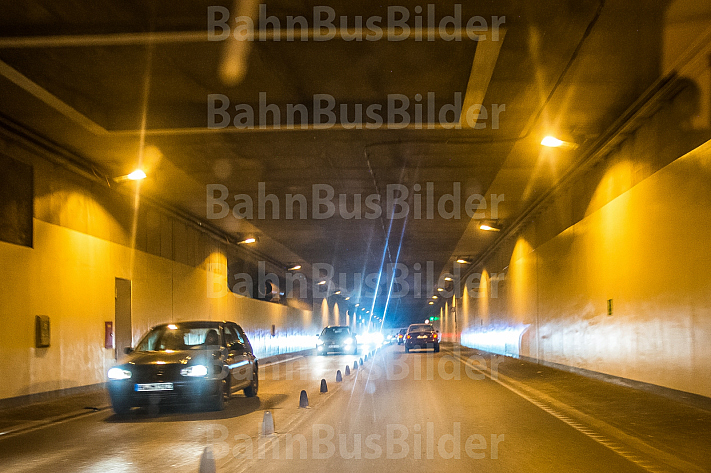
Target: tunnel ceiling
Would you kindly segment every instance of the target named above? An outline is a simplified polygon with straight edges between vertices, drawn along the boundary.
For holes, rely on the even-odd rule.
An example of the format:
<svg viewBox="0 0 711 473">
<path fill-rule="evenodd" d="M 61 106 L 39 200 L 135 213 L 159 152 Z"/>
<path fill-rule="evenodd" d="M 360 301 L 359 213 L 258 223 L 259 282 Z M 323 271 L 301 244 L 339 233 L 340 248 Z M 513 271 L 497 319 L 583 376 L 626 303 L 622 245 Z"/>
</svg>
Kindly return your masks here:
<svg viewBox="0 0 711 473">
<path fill-rule="evenodd" d="M 244 80 L 227 86 L 218 74 L 228 42 L 206 40 L 208 7 L 220 2 L 172 2 L 31 0 L 4 4 L 0 22 L 0 73 L 3 122 L 25 128 L 117 176 L 129 173 L 141 161 L 149 175 L 141 191 L 213 224 L 237 238 L 257 234 L 259 252 L 283 263 L 327 263 L 348 276 L 347 290 L 355 274 L 377 272 L 382 262 L 400 261 L 411 270 L 432 260 L 436 276 L 451 269 L 455 257 L 474 259 L 493 243 L 496 235 L 477 230 L 477 223 L 463 212 L 469 194 L 504 194 L 497 221 L 504 227 L 519 216 L 528 203 L 550 188 L 576 160 L 576 152 L 541 150 L 540 138 L 549 132 L 576 142 L 584 150 L 660 75 L 662 2 L 646 1 L 480 1 L 461 4 L 461 18 L 482 17 L 491 25 L 494 17 L 503 18 L 498 45 L 488 41 L 415 41 L 252 41 Z M 358 106 L 386 105 L 394 93 L 410 99 L 409 115 L 415 117 L 415 102 L 426 107 L 428 94 L 434 94 L 435 108 L 476 97 L 489 114 L 482 129 L 446 129 L 440 124 L 430 129 L 427 111 L 423 112 L 424 129 L 314 127 L 314 96 L 330 95 L 338 107 L 345 106 L 352 122 Z M 413 193 L 415 184 L 422 186 L 423 217 L 345 219 L 338 215 L 338 194 L 346 194 L 350 210 L 355 196 L 379 193 L 384 204 L 388 185 L 403 184 Z M 280 107 L 281 127 L 274 127 L 271 111 L 265 129 L 208 128 L 208 94 L 221 94 L 229 99 L 231 120 L 238 114 L 233 108 L 240 103 L 260 111 L 260 92 L 265 103 Z M 266 11 L 286 24 L 288 14 L 312 19 L 314 6 L 328 5 L 341 17 L 387 17 L 386 6 L 339 2 L 267 1 Z M 314 219 L 311 208 L 307 219 L 285 219 L 286 194 L 304 194 L 311 205 L 313 185 L 328 185 L 334 190 L 337 213 L 333 218 Z M 228 188 L 230 208 L 235 195 L 248 194 L 254 201 L 254 219 L 207 219 L 206 185 L 219 184 Z M 462 219 L 445 219 L 436 212 L 432 220 L 426 218 L 426 183 L 433 183 L 435 199 L 452 192 L 454 183 L 460 183 Z M 257 217 L 259 182 L 281 205 L 279 219 Z M 300 104 L 308 111 L 308 126 L 285 127 L 286 107 Z M 427 303 L 411 296 L 393 303 L 400 315 L 418 314 Z M 436 21 L 455 12 L 453 4 L 433 1 Z M 393 4 L 417 13 L 417 2 L 398 1 Z M 505 107 L 494 125 L 493 107 Z"/>
</svg>

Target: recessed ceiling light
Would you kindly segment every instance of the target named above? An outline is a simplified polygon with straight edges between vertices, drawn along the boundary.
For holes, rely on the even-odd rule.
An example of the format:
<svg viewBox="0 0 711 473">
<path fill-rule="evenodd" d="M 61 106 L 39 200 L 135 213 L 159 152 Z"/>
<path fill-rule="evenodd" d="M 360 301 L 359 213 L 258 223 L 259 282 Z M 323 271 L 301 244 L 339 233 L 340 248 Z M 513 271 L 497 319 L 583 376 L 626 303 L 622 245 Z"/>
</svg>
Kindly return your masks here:
<svg viewBox="0 0 711 473">
<path fill-rule="evenodd" d="M 498 225 L 492 224 L 481 224 L 479 228 L 482 230 L 487 231 L 497 232 L 501 231 L 501 229 Z"/>
<path fill-rule="evenodd" d="M 296 271 L 302 268 L 303 267 L 299 264 L 296 264 L 292 266 L 287 269 L 291 271 Z"/>
<path fill-rule="evenodd" d="M 452 278 L 448 276 L 447 276 L 443 279 L 446 281 L 453 281 L 453 278 Z"/>
<path fill-rule="evenodd" d="M 561 146 L 565 143 L 563 141 L 552 136 L 548 135 L 543 138 L 541 142 L 541 145 L 548 147 L 552 147 L 556 148 Z"/>
<path fill-rule="evenodd" d="M 456 263 L 461 264 L 469 264 L 469 261 L 465 259 L 461 258 L 460 258 L 456 260 Z"/>
<path fill-rule="evenodd" d="M 137 169 L 132 172 L 125 177 L 130 180 L 141 180 L 146 178 L 147 177 L 144 171 L 140 169 Z"/>
</svg>

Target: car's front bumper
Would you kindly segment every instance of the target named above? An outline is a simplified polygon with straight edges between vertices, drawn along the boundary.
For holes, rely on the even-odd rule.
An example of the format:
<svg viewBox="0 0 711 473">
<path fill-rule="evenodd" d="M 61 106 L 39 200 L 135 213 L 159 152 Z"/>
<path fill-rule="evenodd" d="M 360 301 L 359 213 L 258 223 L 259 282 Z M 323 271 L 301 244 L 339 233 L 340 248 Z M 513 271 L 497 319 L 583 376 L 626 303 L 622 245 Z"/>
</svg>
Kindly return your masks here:
<svg viewBox="0 0 711 473">
<path fill-rule="evenodd" d="M 352 353 L 357 350 L 357 345 L 351 344 L 347 345 L 338 343 L 326 343 L 317 346 L 318 353 Z"/>
<path fill-rule="evenodd" d="M 187 380 L 183 379 L 172 381 L 172 390 L 138 391 L 136 387 L 138 382 L 130 380 L 112 380 L 108 382 L 108 391 L 113 405 L 119 404 L 129 407 L 140 407 L 158 404 L 164 405 L 197 404 L 207 402 L 219 393 L 223 384 L 221 379 L 198 378 Z"/>
</svg>

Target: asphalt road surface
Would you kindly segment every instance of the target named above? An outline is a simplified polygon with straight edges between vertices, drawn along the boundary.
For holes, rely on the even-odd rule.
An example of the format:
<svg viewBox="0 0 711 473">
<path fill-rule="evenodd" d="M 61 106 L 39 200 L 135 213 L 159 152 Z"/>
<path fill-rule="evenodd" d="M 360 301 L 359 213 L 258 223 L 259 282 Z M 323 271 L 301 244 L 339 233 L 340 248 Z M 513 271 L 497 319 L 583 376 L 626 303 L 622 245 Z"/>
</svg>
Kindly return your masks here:
<svg viewBox="0 0 711 473">
<path fill-rule="evenodd" d="M 182 408 L 165 408 L 156 413 L 138 409 L 122 418 L 107 410 L 0 439 L 0 472 L 149 472 L 160 471 L 197 472 L 206 447 L 213 456 L 217 472 L 283 472 L 346 471 L 381 472 L 385 471 L 580 472 L 706 471 L 701 467 L 650 446 L 635 437 L 585 413 L 578 419 L 574 408 L 559 404 L 524 383 L 497 373 L 502 357 L 485 356 L 444 344 L 441 353 L 423 352 L 404 353 L 402 346 L 383 347 L 354 371 L 353 363 L 365 354 L 299 357 L 261 369 L 259 398 L 233 397 L 223 412 L 205 412 Z M 266 411 L 274 420 L 275 432 L 262 430 Z M 308 391 L 309 408 L 299 408 L 300 390 Z M 320 379 L 327 380 L 328 393 L 319 393 Z M 340 368 L 344 381 L 337 383 L 335 377 Z M 346 365 L 353 371 L 345 376 Z"/>
</svg>

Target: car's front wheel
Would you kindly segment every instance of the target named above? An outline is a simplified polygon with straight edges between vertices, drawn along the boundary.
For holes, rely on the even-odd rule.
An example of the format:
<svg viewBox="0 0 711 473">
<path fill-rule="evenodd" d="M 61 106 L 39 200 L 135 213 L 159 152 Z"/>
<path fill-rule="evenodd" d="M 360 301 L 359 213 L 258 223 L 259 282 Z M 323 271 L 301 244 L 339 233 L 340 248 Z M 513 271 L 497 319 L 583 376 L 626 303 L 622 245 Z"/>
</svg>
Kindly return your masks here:
<svg viewBox="0 0 711 473">
<path fill-rule="evenodd" d="M 258 383 L 259 385 L 258 376 L 258 371 L 256 367 L 253 372 L 252 383 L 246 388 L 243 391 L 246 397 L 253 397 L 257 396 L 258 392 Z"/>
<path fill-rule="evenodd" d="M 208 408 L 213 411 L 221 411 L 225 408 L 226 398 L 229 394 L 227 381 L 223 379 L 219 386 L 218 392 L 212 398 L 208 403 Z"/>
</svg>

